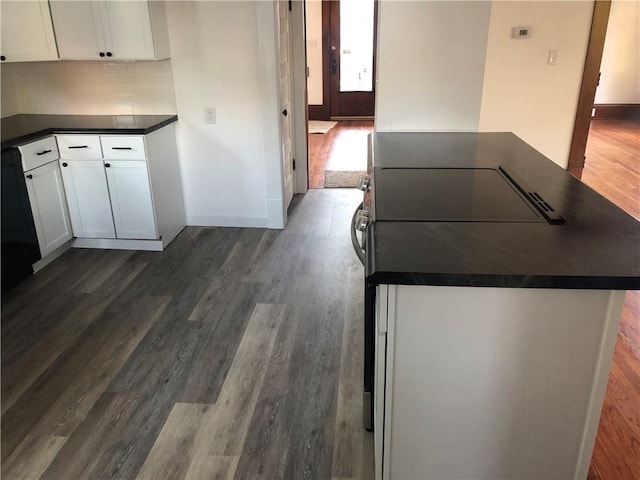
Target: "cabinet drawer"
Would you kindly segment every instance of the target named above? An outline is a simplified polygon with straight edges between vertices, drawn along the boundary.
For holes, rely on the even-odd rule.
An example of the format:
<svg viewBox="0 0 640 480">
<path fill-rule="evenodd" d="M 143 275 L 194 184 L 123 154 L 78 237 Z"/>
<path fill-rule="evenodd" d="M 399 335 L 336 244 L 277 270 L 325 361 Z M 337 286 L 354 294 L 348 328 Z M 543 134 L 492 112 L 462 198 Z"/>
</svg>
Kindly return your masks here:
<svg viewBox="0 0 640 480">
<path fill-rule="evenodd" d="M 49 137 L 23 145 L 18 147 L 21 153 L 23 169 L 25 172 L 46 164 L 59 158 L 58 148 L 54 137 Z"/>
<path fill-rule="evenodd" d="M 56 136 L 59 148 L 60 158 L 67 159 L 102 159 L 102 151 L 100 143 L 100 137 L 97 135 L 58 135 Z"/>
<path fill-rule="evenodd" d="M 105 159 L 125 159 L 142 160 L 146 159 L 145 145 L 143 136 L 100 136 Z"/>
</svg>

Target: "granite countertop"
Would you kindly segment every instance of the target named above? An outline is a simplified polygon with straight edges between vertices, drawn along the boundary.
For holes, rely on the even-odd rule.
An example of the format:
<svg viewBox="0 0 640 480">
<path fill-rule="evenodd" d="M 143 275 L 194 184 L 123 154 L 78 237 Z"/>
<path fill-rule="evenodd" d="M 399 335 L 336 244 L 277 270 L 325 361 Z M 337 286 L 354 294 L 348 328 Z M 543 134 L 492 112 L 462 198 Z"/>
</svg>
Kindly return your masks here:
<svg viewBox="0 0 640 480">
<path fill-rule="evenodd" d="M 114 133 L 143 135 L 163 127 L 178 120 L 177 115 L 54 115 L 20 114 L 1 119 L 0 131 L 1 137 L 1 148 L 7 148 L 23 144 L 56 133 L 93 133 L 114 134 Z"/>
<path fill-rule="evenodd" d="M 605 289 L 640 289 L 640 222 L 610 202 L 511 133 L 378 133 L 373 135 L 374 186 L 376 173 L 385 168 L 504 168 L 540 193 L 565 219 L 564 225 L 553 225 L 546 222 L 451 222 L 445 221 L 413 222 L 375 221 L 367 230 L 367 245 L 366 274 L 369 285 L 390 284 L 464 286 Z"/>
</svg>

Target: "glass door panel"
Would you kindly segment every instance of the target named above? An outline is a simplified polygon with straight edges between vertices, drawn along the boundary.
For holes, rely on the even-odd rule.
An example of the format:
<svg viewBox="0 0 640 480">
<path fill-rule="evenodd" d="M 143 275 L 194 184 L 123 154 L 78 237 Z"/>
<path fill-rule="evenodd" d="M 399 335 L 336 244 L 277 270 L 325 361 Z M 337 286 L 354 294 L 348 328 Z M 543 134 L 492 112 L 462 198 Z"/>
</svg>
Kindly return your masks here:
<svg viewBox="0 0 640 480">
<path fill-rule="evenodd" d="M 340 0 L 340 92 L 373 92 L 373 81 L 372 74 L 373 70 L 374 8 L 374 0 Z"/>
</svg>

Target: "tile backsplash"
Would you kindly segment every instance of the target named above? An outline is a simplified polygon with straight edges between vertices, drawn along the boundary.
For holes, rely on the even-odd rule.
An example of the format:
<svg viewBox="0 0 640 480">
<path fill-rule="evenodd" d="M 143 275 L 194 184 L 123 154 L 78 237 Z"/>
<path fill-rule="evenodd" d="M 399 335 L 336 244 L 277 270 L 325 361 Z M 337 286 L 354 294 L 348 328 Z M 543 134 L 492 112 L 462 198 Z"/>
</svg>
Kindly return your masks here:
<svg viewBox="0 0 640 480">
<path fill-rule="evenodd" d="M 0 112 L 2 117 L 20 113 L 63 114 L 155 114 L 176 113 L 176 103 L 171 63 L 171 59 L 161 61 L 144 61 L 111 63 L 94 61 L 63 61 L 2 64 L 0 72 L 2 90 Z"/>
</svg>

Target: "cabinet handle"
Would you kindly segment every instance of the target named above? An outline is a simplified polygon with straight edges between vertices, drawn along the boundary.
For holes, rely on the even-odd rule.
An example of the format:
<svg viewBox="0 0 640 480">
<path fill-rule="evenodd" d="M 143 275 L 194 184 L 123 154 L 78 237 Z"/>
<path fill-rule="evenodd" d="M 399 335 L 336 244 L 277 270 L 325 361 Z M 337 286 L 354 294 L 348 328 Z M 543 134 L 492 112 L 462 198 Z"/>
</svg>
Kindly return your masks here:
<svg viewBox="0 0 640 480">
<path fill-rule="evenodd" d="M 133 148 L 131 147 L 111 147 L 113 151 L 114 150 L 133 150 Z"/>
<path fill-rule="evenodd" d="M 112 55 L 112 52 L 106 52 L 106 56 L 109 57 L 113 56 Z"/>
<path fill-rule="evenodd" d="M 105 55 L 105 53 L 103 52 L 99 52 L 99 56 L 102 57 L 106 56 Z"/>
<path fill-rule="evenodd" d="M 86 145 L 80 145 L 78 146 L 69 146 L 68 149 L 81 149 L 88 148 L 88 146 Z"/>
<path fill-rule="evenodd" d="M 37 152 L 36 155 L 40 156 L 46 154 L 51 153 L 52 150 L 45 150 L 41 152 Z"/>
<path fill-rule="evenodd" d="M 68 167 L 68 163 L 64 162 L 62 164 L 63 167 Z"/>
<path fill-rule="evenodd" d="M 107 168 L 111 167 L 111 164 L 109 163 L 105 163 L 105 167 Z"/>
<path fill-rule="evenodd" d="M 31 179 L 33 178 L 33 175 L 32 174 L 28 174 L 27 173 L 26 178 Z"/>
<path fill-rule="evenodd" d="M 5 61 L 6 59 L 7 58 L 3 55 L 0 56 L 0 61 Z"/>
</svg>

